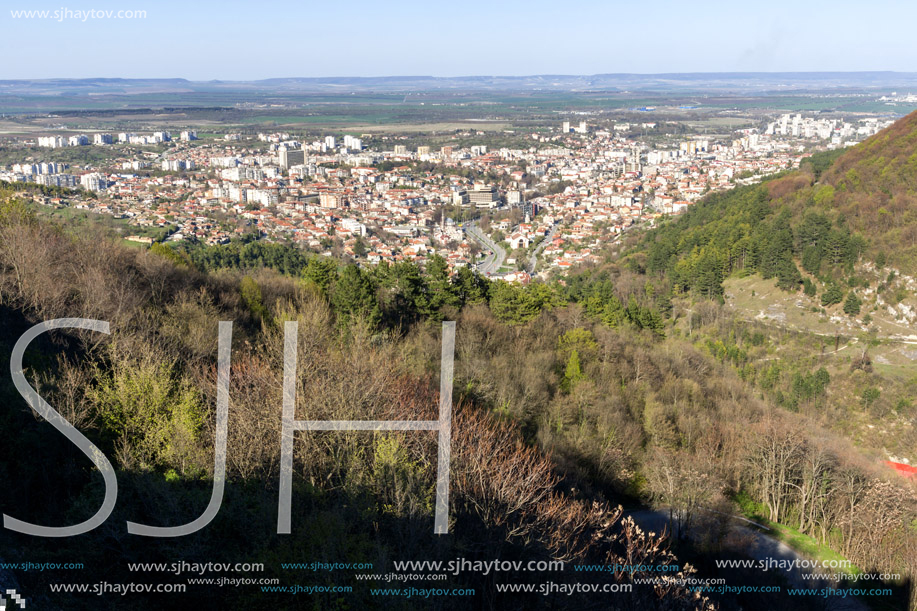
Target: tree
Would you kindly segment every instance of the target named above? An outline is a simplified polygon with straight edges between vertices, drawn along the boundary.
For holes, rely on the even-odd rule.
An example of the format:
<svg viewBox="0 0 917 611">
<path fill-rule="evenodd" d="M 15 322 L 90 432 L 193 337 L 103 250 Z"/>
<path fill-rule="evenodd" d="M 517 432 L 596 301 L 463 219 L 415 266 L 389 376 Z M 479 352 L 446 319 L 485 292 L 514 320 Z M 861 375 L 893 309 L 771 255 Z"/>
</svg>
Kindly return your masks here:
<svg viewBox="0 0 917 611">
<path fill-rule="evenodd" d="M 843 311 L 850 316 L 855 316 L 860 313 L 861 305 L 861 300 L 855 295 L 854 291 L 850 291 L 845 302 L 844 301 Z"/>
<path fill-rule="evenodd" d="M 521 324 L 527 322 L 537 316 L 540 312 L 539 305 L 527 291 L 517 285 L 500 281 L 492 285 L 490 305 L 492 311 L 497 318 L 510 324 Z"/>
<path fill-rule="evenodd" d="M 337 264 L 333 259 L 325 257 L 313 256 L 308 261 L 302 272 L 303 278 L 317 288 L 323 296 L 328 297 L 331 287 L 337 279 Z"/>
<path fill-rule="evenodd" d="M 441 255 L 432 255 L 427 264 L 427 274 L 428 278 L 430 310 L 427 315 L 437 315 L 443 306 L 450 306 L 457 307 L 461 305 L 461 301 L 455 291 L 450 276 L 447 262 Z"/>
<path fill-rule="evenodd" d="M 572 349 L 565 368 L 565 373 L 560 385 L 561 389 L 566 392 L 572 391 L 576 384 L 584 378 L 581 367 L 577 349 Z"/>
<path fill-rule="evenodd" d="M 803 278 L 803 291 L 806 296 L 810 297 L 814 297 L 816 294 L 816 288 L 814 283 L 808 278 Z"/>
<path fill-rule="evenodd" d="M 361 257 L 365 256 L 367 252 L 367 248 L 365 243 L 362 238 L 358 236 L 355 241 L 353 247 L 354 256 Z"/>
<path fill-rule="evenodd" d="M 368 274 L 356 265 L 347 265 L 335 283 L 332 291 L 331 298 L 332 305 L 340 323 L 345 325 L 356 318 L 364 318 L 373 328 L 380 322 L 381 315 L 376 298 L 374 286 Z"/>
<path fill-rule="evenodd" d="M 832 282 L 823 293 L 821 297 L 821 305 L 827 307 L 840 303 L 844 298 L 844 292 L 836 283 Z"/>
<path fill-rule="evenodd" d="M 483 276 L 467 266 L 464 266 L 459 268 L 452 280 L 455 292 L 459 299 L 462 305 L 485 302 L 487 298 L 489 287 L 489 281 Z"/>
<path fill-rule="evenodd" d="M 796 292 L 802 279 L 801 275 L 792 259 L 788 256 L 778 261 L 775 271 L 777 278 L 777 287 L 786 291 Z"/>
</svg>

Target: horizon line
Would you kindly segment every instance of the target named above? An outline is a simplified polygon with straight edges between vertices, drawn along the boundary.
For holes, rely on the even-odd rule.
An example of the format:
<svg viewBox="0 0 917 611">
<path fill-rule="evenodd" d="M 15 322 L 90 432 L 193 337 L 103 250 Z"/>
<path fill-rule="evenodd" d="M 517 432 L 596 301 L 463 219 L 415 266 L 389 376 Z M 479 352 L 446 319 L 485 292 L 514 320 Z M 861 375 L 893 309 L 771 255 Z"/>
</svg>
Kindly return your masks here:
<svg viewBox="0 0 917 611">
<path fill-rule="evenodd" d="M 0 79 L 1 82 L 72 81 L 101 80 L 176 80 L 205 83 L 210 82 L 240 83 L 279 80 L 387 79 L 420 79 L 443 80 L 479 78 L 506 78 L 510 79 L 529 78 L 584 78 L 632 76 L 639 77 L 717 75 L 723 76 L 738 75 L 746 76 L 803 75 L 917 75 L 917 71 L 879 70 L 853 70 L 849 71 L 827 70 L 783 70 L 761 71 L 698 71 L 658 72 L 612 72 L 587 74 L 567 73 L 497 74 L 470 74 L 451 76 L 442 76 L 423 74 L 349 75 L 317 76 L 282 76 L 241 79 L 207 78 L 191 78 L 179 76 L 122 76 L 50 77 Z"/>
</svg>

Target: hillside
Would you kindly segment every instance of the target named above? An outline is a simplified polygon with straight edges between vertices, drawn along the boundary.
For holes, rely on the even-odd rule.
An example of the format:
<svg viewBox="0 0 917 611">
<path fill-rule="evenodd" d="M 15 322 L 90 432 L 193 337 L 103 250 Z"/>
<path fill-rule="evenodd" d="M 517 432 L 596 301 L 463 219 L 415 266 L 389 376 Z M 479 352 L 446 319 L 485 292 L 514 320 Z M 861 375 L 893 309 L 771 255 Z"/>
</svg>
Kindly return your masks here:
<svg viewBox="0 0 917 611">
<path fill-rule="evenodd" d="M 369 277 L 355 266 L 340 267 L 318 258 L 258 256 L 295 267 L 297 277 L 262 269 L 201 271 L 169 248 L 129 249 L 108 235 L 50 224 L 7 195 L 0 199 L 0 350 L 7 364 L 15 340 L 35 322 L 66 316 L 110 321 L 112 334 L 56 332 L 41 336 L 25 354 L 26 376 L 45 398 L 96 444 L 114 465 L 119 485 L 118 504 L 107 521 L 87 535 L 63 539 L 42 539 L 6 532 L 0 554 L 4 562 L 26 562 L 35 557 L 84 564 L 93 581 L 157 583 L 163 573 L 128 571 L 127 562 L 263 562 L 262 576 L 287 587 L 304 582 L 330 589 L 310 596 L 308 604 L 323 609 L 418 608 L 408 597 L 374 597 L 370 588 L 395 587 L 382 578 L 355 580 L 353 571 L 318 572 L 284 569 L 281 563 L 330 562 L 367 563 L 368 573 L 391 574 L 393 560 L 562 560 L 571 564 L 680 563 L 654 536 L 644 533 L 601 496 L 580 494 L 563 485 L 557 465 L 540 448 L 525 443 L 517 422 L 502 421 L 461 394 L 453 410 L 450 535 L 433 535 L 433 494 L 437 449 L 436 436 L 424 432 L 378 433 L 313 433 L 296 437 L 291 535 L 277 535 L 278 464 L 283 378 L 283 320 L 299 321 L 297 414 L 320 419 L 430 420 L 436 418 L 440 335 L 436 324 L 419 327 L 412 341 L 385 328 L 410 323 L 390 313 L 411 303 L 413 315 L 431 316 L 438 305 L 429 301 L 428 279 L 406 269 L 397 275 L 389 295 L 376 294 Z M 3 513 L 38 524 L 75 524 L 92 515 L 102 501 L 101 477 L 75 447 L 30 412 L 6 375 L 0 378 L 0 422 L 11 434 L 0 450 Z M 124 522 L 168 526 L 188 523 L 205 508 L 214 475 L 216 330 L 221 320 L 233 321 L 226 491 L 218 516 L 202 531 L 181 539 L 151 539 L 127 534 Z M 588 595 L 497 594 L 493 590 L 497 574 L 468 571 L 450 577 L 449 587 L 472 590 L 463 603 L 477 607 L 576 608 L 588 603 Z M 258 587 L 190 588 L 185 595 L 168 597 L 168 605 L 265 609 L 288 608 L 290 593 L 265 593 Z M 16 576 L 36 608 L 118 608 L 118 599 L 50 592 L 49 585 L 66 578 L 50 572 L 24 571 Z M 617 597 L 623 608 L 704 609 L 705 598 L 673 584 L 641 587 Z M 164 600 L 153 595 L 133 595 L 130 603 L 136 609 L 161 609 Z M 596 575 L 591 581 L 613 584 L 650 573 Z M 578 582 L 570 569 L 550 576 L 555 583 Z M 466 323 L 461 321 L 460 352 L 472 346 Z M 513 575 L 513 583 L 532 582 L 534 575 Z"/>
<path fill-rule="evenodd" d="M 845 152 L 819 179 L 819 192 L 822 205 L 833 208 L 844 217 L 853 231 L 859 232 L 868 240 L 868 253 L 874 257 L 882 257 L 905 274 L 912 275 L 917 271 L 917 113 L 912 113 L 881 132 Z"/>
<path fill-rule="evenodd" d="M 463 273 L 450 277 L 435 257 L 423 270 L 409 264 L 365 270 L 304 254 L 288 246 L 253 243 L 178 251 L 159 246 L 146 250 L 126 249 L 102 234 L 51 224 L 8 196 L 0 212 L 0 297 L 4 318 L 4 352 L 30 323 L 67 315 L 111 321 L 112 337 L 55 334 L 27 355 L 28 377 L 113 460 L 124 492 L 113 517 L 78 546 L 85 561 L 125 579 L 124 562 L 162 558 L 264 560 L 269 575 L 296 582 L 278 563 L 318 557 L 372 562 L 379 572 L 389 570 L 391 559 L 469 558 L 564 559 L 573 564 L 630 562 L 695 564 L 699 576 L 722 576 L 713 559 L 745 557 L 745 548 L 727 536 L 730 512 L 791 524 L 814 549 L 839 549 L 864 570 L 893 570 L 913 576 L 917 535 L 909 525 L 917 515 L 916 493 L 820 422 L 826 381 L 816 370 L 797 379 L 750 361 L 771 344 L 760 329 L 732 328 L 719 310 L 698 305 L 689 317 L 668 282 L 615 266 L 570 277 L 566 285 L 537 283 L 521 288 Z M 293 532 L 289 541 L 275 534 L 283 321 L 300 321 L 298 413 L 325 418 L 418 419 L 434 412 L 438 369 L 440 319 L 457 320 L 453 486 L 454 536 L 430 540 L 434 437 L 421 434 L 311 434 L 296 438 Z M 3 447 L 5 511 L 50 523 L 74 521 L 97 505 L 102 490 L 83 459 L 27 412 L 4 381 L 4 417 L 9 428 L 24 431 Z M 124 533 L 125 519 L 160 525 L 182 523 L 198 515 L 212 478 L 215 331 L 217 320 L 234 320 L 227 494 L 220 516 L 191 542 L 150 542 Z M 449 585 L 476 589 L 476 608 L 587 608 L 588 597 L 495 594 L 500 577 L 463 574 Z M 667 526 L 678 534 L 661 547 L 621 523 L 618 502 L 678 509 Z M 707 603 L 686 590 L 666 584 L 614 599 L 618 608 L 699 608 Z M 724 609 L 806 609 L 809 601 L 773 594 L 711 594 L 712 602 Z M 3 560 L 16 561 L 22 548 L 67 556 L 77 548 L 16 537 Z M 274 608 L 286 598 L 238 589 L 223 599 L 250 608 Z M 357 587 L 348 599 L 325 595 L 321 608 L 375 607 L 377 599 Z M 776 575 L 738 570 L 729 577 L 741 585 L 782 583 Z M 803 392 L 795 414 L 775 398 L 783 384 Z M 17 457 L 39 453 L 52 457 L 58 468 L 37 470 Z M 767 463 L 764 439 L 791 449 L 784 460 Z M 906 608 L 908 576 L 888 599 L 889 608 Z M 75 505 L 65 517 L 44 500 L 51 494 Z M 20 578 L 35 591 L 46 585 L 47 575 L 32 572 Z M 353 585 L 350 573 L 324 577 L 327 585 Z M 570 570 L 550 575 L 553 582 L 580 582 Z M 76 596 L 66 608 L 99 604 Z M 802 468 L 812 457 L 822 457 L 815 472 Z M 770 483 L 778 470 L 788 478 L 776 488 Z M 807 492 L 813 486 L 823 492 L 813 504 Z M 614 581 L 641 577 L 620 573 L 607 576 Z M 187 599 L 198 604 L 208 596 L 201 591 Z M 136 604 L 156 608 L 154 597 Z M 844 509 L 856 501 L 856 517 Z"/>
<path fill-rule="evenodd" d="M 848 150 L 815 154 L 799 170 L 758 185 L 710 196 L 691 209 L 684 217 L 666 222 L 650 232 L 628 255 L 631 267 L 671 282 L 675 300 L 713 299 L 728 305 L 728 316 L 747 322 L 763 322 L 771 331 L 800 333 L 797 349 L 780 351 L 795 358 L 785 360 L 774 353 L 760 356 L 781 371 L 773 398 L 778 404 L 798 409 L 798 398 L 792 390 L 792 378 L 825 366 L 834 377 L 827 402 L 835 409 L 823 410 L 824 421 L 860 444 L 885 453 L 889 459 L 917 460 L 914 397 L 914 325 L 917 321 L 917 251 L 914 246 L 917 235 L 914 188 L 917 183 L 917 114 L 911 114 L 877 135 Z M 741 362 L 742 367 L 755 368 L 755 363 Z"/>
</svg>

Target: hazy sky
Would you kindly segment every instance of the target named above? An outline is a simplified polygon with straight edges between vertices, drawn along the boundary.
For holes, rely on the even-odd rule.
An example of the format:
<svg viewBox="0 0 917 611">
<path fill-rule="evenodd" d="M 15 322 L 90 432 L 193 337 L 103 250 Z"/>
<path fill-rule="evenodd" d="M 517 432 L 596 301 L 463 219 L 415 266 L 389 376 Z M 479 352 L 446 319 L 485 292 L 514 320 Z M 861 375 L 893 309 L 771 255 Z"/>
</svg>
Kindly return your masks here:
<svg viewBox="0 0 917 611">
<path fill-rule="evenodd" d="M 818 1 L 653 2 L 506 0 L 391 0 L 387 2 L 358 0 L 240 1 L 59 0 L 57 4 L 27 0 L 2 0 L 0 19 L 0 79 L 64 77 L 183 77 L 196 80 L 222 79 L 245 80 L 275 77 L 417 75 L 433 76 L 751 71 L 833 71 L 878 70 L 917 71 L 917 44 L 913 43 L 917 3 L 877 0 L 867 3 L 846 0 Z M 77 10 L 146 11 L 145 19 L 14 19 L 11 10 Z"/>
</svg>

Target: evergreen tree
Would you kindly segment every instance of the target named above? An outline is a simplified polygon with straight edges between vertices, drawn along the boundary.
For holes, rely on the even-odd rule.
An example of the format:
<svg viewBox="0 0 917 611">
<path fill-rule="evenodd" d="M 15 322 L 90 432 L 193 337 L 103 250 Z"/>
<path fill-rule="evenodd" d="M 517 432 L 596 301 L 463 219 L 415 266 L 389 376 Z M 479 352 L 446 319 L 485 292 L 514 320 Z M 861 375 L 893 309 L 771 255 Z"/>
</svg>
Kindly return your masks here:
<svg viewBox="0 0 917 611">
<path fill-rule="evenodd" d="M 366 245 L 362 238 L 358 236 L 355 241 L 353 248 L 354 255 L 358 257 L 362 257 L 366 255 L 367 251 Z"/>
<path fill-rule="evenodd" d="M 499 319 L 510 324 L 522 324 L 534 318 L 541 312 L 538 304 L 532 295 L 519 286 L 498 280 L 492 285 L 490 307 L 494 315 Z"/>
<path fill-rule="evenodd" d="M 776 266 L 775 271 L 777 278 L 777 285 L 780 289 L 793 292 L 798 291 L 799 285 L 802 280 L 801 274 L 792 259 L 787 255 L 779 260 Z"/>
<path fill-rule="evenodd" d="M 427 272 L 429 292 L 429 315 L 437 314 L 443 306 L 447 305 L 457 307 L 461 305 L 461 301 L 454 289 L 450 276 L 447 262 L 442 256 L 434 254 L 427 262 Z"/>
<path fill-rule="evenodd" d="M 307 262 L 301 274 L 305 280 L 317 287 L 323 296 L 328 296 L 332 286 L 337 279 L 337 264 L 333 259 L 325 257 L 313 256 Z"/>
<path fill-rule="evenodd" d="M 489 281 L 484 277 L 467 266 L 463 266 L 458 269 L 453 279 L 453 289 L 459 300 L 462 305 L 486 302 L 489 288 Z"/>
<path fill-rule="evenodd" d="M 368 274 L 355 265 L 348 265 L 343 270 L 333 287 L 331 295 L 332 305 L 340 323 L 345 325 L 355 318 L 362 318 L 368 321 L 371 326 L 375 327 L 381 319 L 381 315 L 376 298 L 373 283 Z"/>
<path fill-rule="evenodd" d="M 816 294 L 816 286 L 808 277 L 803 280 L 803 288 L 804 294 L 810 297 L 814 297 Z"/>
<path fill-rule="evenodd" d="M 837 284 L 832 282 L 821 296 L 821 304 L 826 307 L 840 303 L 844 298 L 844 292 Z"/>
<path fill-rule="evenodd" d="M 859 315 L 861 307 L 861 301 L 852 290 L 850 291 L 844 304 L 843 309 L 846 314 L 852 316 Z"/>
</svg>

